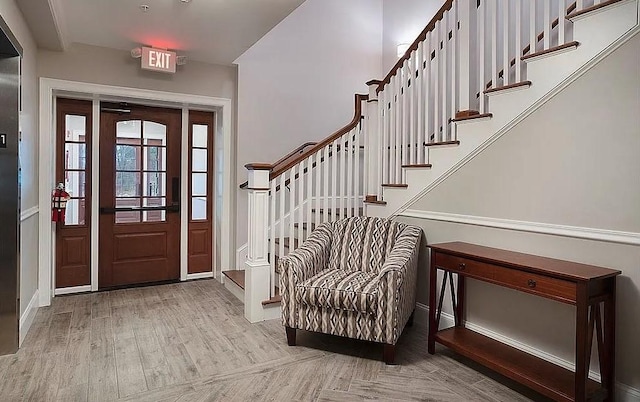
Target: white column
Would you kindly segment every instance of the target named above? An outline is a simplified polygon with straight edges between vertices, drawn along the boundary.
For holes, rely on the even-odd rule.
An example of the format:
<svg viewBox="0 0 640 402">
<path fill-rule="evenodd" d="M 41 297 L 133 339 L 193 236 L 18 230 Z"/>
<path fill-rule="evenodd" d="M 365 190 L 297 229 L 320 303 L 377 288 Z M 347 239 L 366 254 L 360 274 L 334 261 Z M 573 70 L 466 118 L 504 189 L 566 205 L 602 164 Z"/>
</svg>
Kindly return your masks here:
<svg viewBox="0 0 640 402">
<path fill-rule="evenodd" d="M 245 166 L 248 170 L 248 203 L 248 246 L 247 250 L 248 256 L 245 273 L 245 285 L 244 308 L 245 318 L 251 322 L 264 321 L 264 316 L 262 301 L 269 300 L 270 278 L 270 265 L 268 259 L 269 240 L 268 236 L 269 216 L 269 192 L 270 182 L 269 177 L 270 165 L 263 165 L 254 164 Z"/>
<path fill-rule="evenodd" d="M 458 90 L 459 94 L 458 105 L 458 110 L 452 111 L 452 113 L 463 111 L 477 110 L 475 99 L 475 93 L 478 87 L 476 80 L 477 76 L 476 49 L 477 32 L 476 19 L 477 13 L 476 0 L 458 0 L 458 19 L 460 27 L 458 31 L 458 48 L 455 50 L 458 63 L 458 67 L 457 71 L 459 83 Z"/>
<path fill-rule="evenodd" d="M 377 196 L 381 185 L 382 154 L 381 141 L 381 136 L 379 124 L 379 118 L 380 114 L 377 90 L 381 81 L 374 80 L 368 82 L 369 92 L 365 113 L 366 119 L 366 130 L 365 134 L 366 138 L 366 163 L 364 171 L 365 196 Z"/>
</svg>

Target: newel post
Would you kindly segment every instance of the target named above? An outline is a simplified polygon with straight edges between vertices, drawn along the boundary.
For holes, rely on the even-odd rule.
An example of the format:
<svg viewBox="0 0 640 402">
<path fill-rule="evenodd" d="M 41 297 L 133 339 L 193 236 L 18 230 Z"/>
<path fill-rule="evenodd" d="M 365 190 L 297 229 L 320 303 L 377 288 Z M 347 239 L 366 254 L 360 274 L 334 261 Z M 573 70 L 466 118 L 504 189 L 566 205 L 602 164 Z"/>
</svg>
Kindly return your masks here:
<svg viewBox="0 0 640 402">
<path fill-rule="evenodd" d="M 264 321 L 262 302 L 269 299 L 270 280 L 270 266 L 268 257 L 269 194 L 269 179 L 271 164 L 249 164 L 245 166 L 248 171 L 248 236 L 247 251 L 248 255 L 245 272 L 244 307 L 245 318 L 251 322 Z"/>
<path fill-rule="evenodd" d="M 365 178 L 364 182 L 365 186 L 365 199 L 369 201 L 381 199 L 382 151 L 381 149 L 380 118 L 380 112 L 378 98 L 378 88 L 382 82 L 378 80 L 373 80 L 366 83 L 369 89 L 368 99 L 366 105 L 365 117 L 366 131 Z"/>
<path fill-rule="evenodd" d="M 477 83 L 477 51 L 477 0 L 457 0 L 458 6 L 459 36 L 459 63 L 458 67 L 459 93 L 459 107 L 457 115 L 465 116 L 478 113 L 479 108 L 475 94 L 478 88 Z"/>
</svg>

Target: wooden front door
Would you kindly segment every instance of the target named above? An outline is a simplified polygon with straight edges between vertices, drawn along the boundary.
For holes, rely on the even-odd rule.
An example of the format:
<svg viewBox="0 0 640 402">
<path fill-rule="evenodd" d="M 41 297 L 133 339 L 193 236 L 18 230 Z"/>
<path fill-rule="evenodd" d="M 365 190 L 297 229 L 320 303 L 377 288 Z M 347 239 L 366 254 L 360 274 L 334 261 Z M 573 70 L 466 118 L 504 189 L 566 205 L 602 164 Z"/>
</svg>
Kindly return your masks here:
<svg viewBox="0 0 640 402">
<path fill-rule="evenodd" d="M 103 103 L 101 115 L 100 148 L 100 184 L 99 289 L 144 283 L 178 280 L 180 275 L 180 184 L 181 110 L 136 106 L 111 105 Z"/>
</svg>

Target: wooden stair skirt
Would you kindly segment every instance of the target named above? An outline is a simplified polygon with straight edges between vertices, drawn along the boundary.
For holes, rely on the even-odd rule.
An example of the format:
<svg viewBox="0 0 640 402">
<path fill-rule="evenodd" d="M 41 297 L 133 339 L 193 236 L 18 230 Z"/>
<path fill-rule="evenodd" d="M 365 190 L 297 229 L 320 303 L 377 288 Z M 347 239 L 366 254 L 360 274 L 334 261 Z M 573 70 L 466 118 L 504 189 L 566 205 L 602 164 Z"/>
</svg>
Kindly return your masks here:
<svg viewBox="0 0 640 402">
<path fill-rule="evenodd" d="M 245 288 L 245 270 L 230 270 L 226 271 L 223 271 L 223 274 L 230 280 L 239 287 L 244 290 Z M 279 288 L 276 287 L 274 296 L 267 300 L 262 301 L 262 306 L 267 306 L 281 303 L 281 296 L 279 292 Z"/>
</svg>

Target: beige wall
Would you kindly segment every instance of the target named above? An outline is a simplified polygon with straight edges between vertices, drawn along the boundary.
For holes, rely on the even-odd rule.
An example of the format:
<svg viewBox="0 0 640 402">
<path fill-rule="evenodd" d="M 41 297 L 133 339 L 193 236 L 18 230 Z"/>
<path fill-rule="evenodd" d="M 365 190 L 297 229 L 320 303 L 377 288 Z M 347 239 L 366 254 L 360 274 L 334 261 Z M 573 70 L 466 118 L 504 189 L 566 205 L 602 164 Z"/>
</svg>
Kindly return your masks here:
<svg viewBox="0 0 640 402">
<path fill-rule="evenodd" d="M 59 52 L 43 50 L 38 51 L 38 76 L 108 85 L 217 97 L 235 99 L 236 83 L 236 68 L 232 66 L 224 66 L 190 61 L 184 66 L 178 66 L 178 72 L 172 75 L 140 70 L 140 59 L 133 59 L 128 51 L 124 51 L 81 44 L 73 44 L 66 52 Z"/>
<path fill-rule="evenodd" d="M 37 153 L 38 149 L 37 124 L 38 109 L 37 98 L 36 62 L 37 48 L 30 32 L 20 12 L 12 0 L 0 0 L 0 14 L 7 24 L 15 37 L 23 48 L 22 71 L 22 112 L 20 118 L 20 124 L 22 132 L 22 139 L 20 145 L 21 181 L 21 208 L 23 212 L 27 210 L 38 206 L 38 162 Z M 29 303 L 37 290 L 38 284 L 38 241 L 38 215 L 36 214 L 25 220 L 21 224 L 20 241 L 21 245 L 20 276 L 20 315 L 24 314 Z"/>
<path fill-rule="evenodd" d="M 410 209 L 640 233 L 640 75 L 638 71 L 638 56 L 640 52 L 640 34 L 636 36 L 547 103 L 431 192 L 415 203 Z M 640 350 L 637 346 L 640 328 L 640 246 L 588 240 L 410 218 L 399 218 L 424 227 L 428 243 L 458 240 L 618 269 L 624 273 L 618 280 L 617 345 L 617 380 L 640 390 Z M 468 295 L 468 319 L 474 323 L 566 359 L 573 360 L 574 309 L 568 306 L 470 280 Z M 427 303 L 427 261 L 422 266 L 419 281 L 420 302 Z"/>
</svg>

